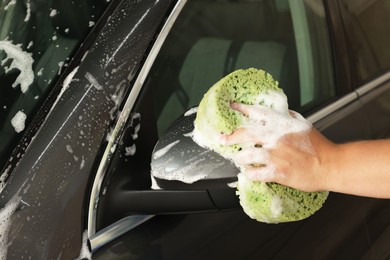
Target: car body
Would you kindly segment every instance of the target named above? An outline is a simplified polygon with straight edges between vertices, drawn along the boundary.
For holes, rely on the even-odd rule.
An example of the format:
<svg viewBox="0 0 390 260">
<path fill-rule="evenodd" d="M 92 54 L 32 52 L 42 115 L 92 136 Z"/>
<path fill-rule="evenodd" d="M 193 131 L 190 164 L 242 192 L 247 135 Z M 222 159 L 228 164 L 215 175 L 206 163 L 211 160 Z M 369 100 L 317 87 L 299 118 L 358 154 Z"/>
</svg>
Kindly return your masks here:
<svg viewBox="0 0 390 260">
<path fill-rule="evenodd" d="M 88 240 L 95 259 L 220 259 L 271 259 L 343 259 L 347 258 L 386 259 L 390 254 L 387 244 L 389 237 L 390 201 L 331 193 L 322 209 L 308 219 L 296 222 L 273 225 L 256 222 L 243 213 L 238 204 L 218 203 L 214 194 L 228 190 L 233 194 L 232 188 L 205 189 L 191 186 L 159 190 L 151 190 L 150 165 L 154 145 L 173 122 L 198 103 L 204 93 L 217 79 L 238 68 L 257 67 L 270 72 L 280 83 L 288 97 L 291 108 L 303 114 L 319 130 L 336 143 L 364 139 L 388 138 L 390 134 L 390 61 L 388 49 L 390 30 L 388 21 L 390 8 L 386 1 L 282 1 L 167 1 L 129 1 L 125 0 L 71 3 L 67 1 L 47 3 L 42 15 L 39 2 L 30 1 L 7 4 L 2 11 L 3 26 L 10 26 L 20 13 L 25 21 L 13 30 L 2 30 L 0 48 L 7 56 L 1 56 L 3 69 L 0 75 L 6 84 L 1 91 L 16 91 L 15 98 L 3 106 L 4 124 L 1 135 L 3 144 L 1 185 L 2 251 L 7 258 L 66 259 L 89 257 Z M 35 74 L 29 89 L 23 92 L 23 84 L 12 86 L 18 75 L 5 68 L 13 65 L 6 57 L 13 57 L 8 44 L 19 51 L 16 30 L 23 30 L 21 52 L 46 63 L 30 62 Z M 53 32 L 39 37 L 52 39 L 41 51 L 31 51 L 29 30 L 44 16 L 43 24 L 50 22 Z M 26 127 L 20 130 L 12 122 L 19 110 L 28 117 L 22 120 Z M 47 80 L 39 84 L 41 73 L 54 66 L 51 62 L 59 66 Z M 4 92 L 2 102 L 8 102 L 10 93 Z M 64 55 L 54 56 L 63 45 Z M 83 33 L 76 30 L 81 23 L 84 27 Z M 72 39 L 72 51 L 65 50 Z M 42 55 L 43 49 L 50 53 L 49 58 Z"/>
</svg>

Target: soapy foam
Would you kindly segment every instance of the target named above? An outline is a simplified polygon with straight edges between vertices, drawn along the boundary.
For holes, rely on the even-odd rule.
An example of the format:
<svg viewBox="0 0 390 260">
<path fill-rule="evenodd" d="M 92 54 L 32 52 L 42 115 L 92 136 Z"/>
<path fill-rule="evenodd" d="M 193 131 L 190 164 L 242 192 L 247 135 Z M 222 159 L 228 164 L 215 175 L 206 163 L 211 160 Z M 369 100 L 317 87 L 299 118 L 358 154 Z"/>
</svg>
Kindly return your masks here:
<svg viewBox="0 0 390 260">
<path fill-rule="evenodd" d="M 27 0 L 26 3 L 26 8 L 27 8 L 26 12 L 26 16 L 24 20 L 24 22 L 28 22 L 31 16 L 31 7 L 30 0 Z"/>
<path fill-rule="evenodd" d="M 53 16 L 57 15 L 57 13 L 58 13 L 56 9 L 52 9 L 49 15 L 51 17 L 55 17 Z"/>
<path fill-rule="evenodd" d="M 52 106 L 52 107 L 49 113 L 50 114 L 52 110 L 56 105 L 62 96 L 69 87 L 71 82 L 76 80 L 77 79 L 73 79 L 78 70 L 79 66 L 77 66 L 70 72 L 64 80 L 63 83 L 63 85 L 59 94 L 56 99 L 56 100 Z M 41 71 L 42 73 L 43 68 L 38 72 L 38 76 Z"/>
<path fill-rule="evenodd" d="M 295 133 L 304 132 L 308 131 L 311 127 L 310 123 L 305 120 L 301 120 L 300 118 L 293 118 L 288 112 L 284 113 L 277 112 L 270 108 L 258 105 L 251 106 L 254 108 L 248 119 L 240 126 L 251 130 L 251 134 L 258 137 L 260 140 L 263 139 L 263 147 L 268 148 L 274 148 L 277 144 L 279 139 L 285 135 L 291 133 Z"/>
<path fill-rule="evenodd" d="M 16 0 L 12 0 L 7 4 L 8 5 L 4 7 L 4 10 L 8 10 L 10 7 L 11 6 L 16 4 Z"/>
<path fill-rule="evenodd" d="M 275 195 L 272 199 L 271 203 L 270 208 L 272 215 L 274 218 L 278 218 L 281 214 L 283 210 L 282 202 L 281 198 Z"/>
<path fill-rule="evenodd" d="M 256 167 L 249 168 L 245 169 L 245 173 L 249 179 L 257 181 L 269 181 L 276 176 L 279 175 L 279 177 L 283 177 L 284 175 L 280 173 L 276 173 L 276 168 L 274 164 L 269 161 L 266 161 L 264 166 Z M 243 167 L 241 169 L 245 168 L 241 165 L 238 167 Z"/>
<path fill-rule="evenodd" d="M 88 72 L 86 72 L 85 77 L 89 82 L 92 86 L 93 86 L 98 90 L 102 90 L 103 88 L 94 76 Z"/>
<path fill-rule="evenodd" d="M 125 147 L 125 156 L 133 156 L 136 152 L 136 146 L 135 144 L 131 145 L 133 146 Z"/>
<path fill-rule="evenodd" d="M 151 189 L 156 190 L 161 190 L 161 187 L 159 187 L 153 175 L 151 173 L 150 178 L 151 176 L 151 180 L 152 186 L 151 184 Z"/>
<path fill-rule="evenodd" d="M 158 159 L 164 155 L 174 146 L 180 142 L 180 140 L 176 140 L 176 141 L 169 144 L 163 148 L 160 149 L 153 154 L 153 159 Z"/>
<path fill-rule="evenodd" d="M 161 150 L 163 155 L 159 159 L 159 163 L 153 165 L 151 174 L 155 177 L 160 179 L 180 181 L 189 184 L 190 184 L 214 175 L 216 169 L 223 169 L 224 167 L 229 168 L 230 163 L 226 164 L 226 160 L 222 160 L 209 150 L 204 150 L 200 148 L 186 149 L 175 150 L 171 153 L 166 154 L 165 152 L 172 148 L 169 144 Z M 182 163 L 175 163 L 180 161 Z"/>
<path fill-rule="evenodd" d="M 73 150 L 71 146 L 70 145 L 66 145 L 66 148 L 69 153 L 73 153 Z"/>
<path fill-rule="evenodd" d="M 20 73 L 12 85 L 14 88 L 19 85 L 20 85 L 22 93 L 25 93 L 34 80 L 34 73 L 32 69 L 32 65 L 34 61 L 31 54 L 22 50 L 20 45 L 13 44 L 11 41 L 4 40 L 0 42 L 0 49 L 6 52 L 7 56 L 2 62 L 3 65 L 7 61 L 12 59 L 11 65 L 7 68 L 5 72 L 7 73 L 13 69 L 17 69 L 20 70 Z"/>
<path fill-rule="evenodd" d="M 198 109 L 198 107 L 193 107 L 195 108 L 192 108 L 185 112 L 184 116 L 189 116 L 196 113 Z"/>
<path fill-rule="evenodd" d="M 17 195 L 15 195 L 0 211 L 0 260 L 6 260 L 7 258 L 7 254 L 9 243 L 8 239 L 8 235 L 10 227 L 12 220 L 12 216 L 15 212 L 19 205 L 21 201 L 21 197 Z"/>
<path fill-rule="evenodd" d="M 25 126 L 25 121 L 27 117 L 25 113 L 21 111 L 18 111 L 12 119 L 11 118 L 11 123 L 17 133 L 19 133 L 24 130 Z"/>
<path fill-rule="evenodd" d="M 8 178 L 10 169 L 11 169 L 12 165 L 9 165 L 4 171 L 1 175 L 0 178 L 0 195 L 1 193 L 5 187 L 7 178 Z"/>
<path fill-rule="evenodd" d="M 30 41 L 27 47 L 27 49 L 30 49 L 33 45 L 33 41 Z"/>
<path fill-rule="evenodd" d="M 88 246 L 88 240 L 89 242 L 88 236 L 88 232 L 86 231 L 88 230 L 84 231 L 82 239 L 82 245 L 81 247 L 79 256 L 75 259 L 80 260 L 86 260 L 84 259 L 91 260 L 92 258 L 92 254 Z"/>
<path fill-rule="evenodd" d="M 207 178 L 211 172 L 225 164 L 224 162 L 218 163 L 212 165 L 204 164 L 205 159 L 201 158 L 190 163 L 183 167 L 175 169 L 170 169 L 165 166 L 163 170 L 159 169 L 152 169 L 152 175 L 157 178 L 168 180 L 172 180 L 179 181 L 189 184 L 191 184 L 197 181 Z M 198 174 L 185 174 L 190 171 L 194 171 L 194 168 Z M 172 157 L 168 162 L 172 161 Z"/>
</svg>

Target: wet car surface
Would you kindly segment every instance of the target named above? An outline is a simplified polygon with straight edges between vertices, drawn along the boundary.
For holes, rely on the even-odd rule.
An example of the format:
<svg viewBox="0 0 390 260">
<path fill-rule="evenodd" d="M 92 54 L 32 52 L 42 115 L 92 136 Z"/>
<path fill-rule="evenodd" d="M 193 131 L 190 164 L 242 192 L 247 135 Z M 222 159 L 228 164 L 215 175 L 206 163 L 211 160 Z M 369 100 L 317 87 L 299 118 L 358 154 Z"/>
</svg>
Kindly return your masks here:
<svg viewBox="0 0 390 260">
<path fill-rule="evenodd" d="M 4 3 L 0 15 L 2 21 L 0 38 L 1 80 L 1 186 L 2 254 L 8 258 L 57 259 L 72 259 L 79 256 L 97 259 L 216 259 L 269 258 L 324 259 L 386 259 L 390 254 L 388 247 L 390 204 L 387 200 L 332 194 L 319 212 L 303 221 L 273 225 L 255 222 L 242 212 L 231 188 L 202 189 L 178 184 L 163 190 L 151 190 L 150 165 L 154 145 L 173 122 L 198 103 L 205 91 L 221 77 L 238 68 L 256 67 L 265 69 L 277 78 L 288 97 L 291 108 L 300 112 L 318 129 L 333 141 L 340 142 L 362 139 L 388 138 L 390 134 L 390 60 L 385 47 L 389 42 L 389 7 L 386 1 L 372 1 L 368 4 L 352 1 L 113 1 L 69 3 L 65 1 L 41 4 L 33 0 Z M 230 203 L 218 202 L 216 193 L 228 197 Z M 33 74 L 32 80 L 20 80 L 19 75 Z M 42 24 L 41 32 L 33 32 Z M 24 61 L 12 66 L 12 61 Z"/>
</svg>

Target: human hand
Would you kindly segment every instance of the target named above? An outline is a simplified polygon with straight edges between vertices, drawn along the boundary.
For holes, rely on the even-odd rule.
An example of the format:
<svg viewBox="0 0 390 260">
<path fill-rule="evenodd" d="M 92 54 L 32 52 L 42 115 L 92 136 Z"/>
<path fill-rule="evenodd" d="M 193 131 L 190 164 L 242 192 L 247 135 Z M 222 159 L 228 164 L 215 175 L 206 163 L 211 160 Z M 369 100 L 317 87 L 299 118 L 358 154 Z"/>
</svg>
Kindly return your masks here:
<svg viewBox="0 0 390 260">
<path fill-rule="evenodd" d="M 291 111 L 289 115 L 284 115 L 262 106 L 250 106 L 241 104 L 233 103 L 232 108 L 246 115 L 252 123 L 243 126 L 229 135 L 223 135 L 220 142 L 226 145 L 248 143 L 253 143 L 254 145 L 246 148 L 234 155 L 232 159 L 243 171 L 249 178 L 255 181 L 270 182 L 275 182 L 305 191 L 313 191 L 324 190 L 326 186 L 325 175 L 321 171 L 322 156 L 324 151 L 330 147 L 330 143 L 318 132 L 310 127 L 312 126 L 298 113 Z"/>
<path fill-rule="evenodd" d="M 283 136 L 288 133 L 304 132 L 309 130 L 311 128 L 311 124 L 298 113 L 290 110 L 283 113 L 275 111 L 268 107 L 260 105 L 248 105 L 237 103 L 231 103 L 231 107 L 246 116 L 248 120 L 238 129 L 231 135 L 223 135 L 221 138 L 221 142 L 227 145 L 241 143 L 239 144 L 248 143 L 254 143 L 258 145 L 262 145 L 262 147 L 269 148 L 276 146 L 279 139 Z"/>
</svg>

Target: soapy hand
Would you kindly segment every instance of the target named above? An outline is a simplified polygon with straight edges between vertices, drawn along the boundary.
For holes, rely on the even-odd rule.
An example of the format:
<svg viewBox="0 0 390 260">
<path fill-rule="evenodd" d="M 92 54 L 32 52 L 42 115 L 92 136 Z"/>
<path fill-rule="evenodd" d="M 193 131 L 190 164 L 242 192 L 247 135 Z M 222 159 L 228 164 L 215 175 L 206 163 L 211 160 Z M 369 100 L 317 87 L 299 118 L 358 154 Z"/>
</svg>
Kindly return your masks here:
<svg viewBox="0 0 390 260">
<path fill-rule="evenodd" d="M 253 124 L 238 129 L 231 134 L 221 136 L 221 143 L 226 145 L 248 143 L 254 144 L 249 148 L 245 148 L 234 156 L 233 161 L 240 165 L 246 175 L 253 180 L 265 182 L 274 182 L 304 191 L 331 191 L 363 196 L 382 198 L 390 198 L 390 172 L 388 164 L 390 160 L 390 139 L 363 141 L 358 141 L 342 144 L 334 144 L 311 126 L 307 130 L 301 131 L 299 125 L 305 124 L 305 119 L 297 113 L 290 111 L 290 117 L 281 115 L 269 108 L 256 106 L 248 106 L 240 104 L 232 104 L 232 108 L 246 115 Z M 291 124 L 296 124 L 295 128 L 290 128 Z M 272 122 L 280 120 L 276 125 Z"/>
<path fill-rule="evenodd" d="M 240 144 L 253 144 L 234 155 L 232 159 L 252 181 L 275 182 L 305 191 L 316 191 L 325 189 L 325 183 L 324 176 L 318 174 L 318 168 L 320 165 L 320 161 L 312 145 L 312 142 L 327 142 L 319 133 L 311 128 L 311 124 L 304 119 L 301 115 L 293 111 L 289 111 L 284 114 L 277 112 L 270 108 L 263 106 L 253 106 L 235 103 L 231 103 L 231 107 L 248 117 L 248 122 L 231 134 L 221 136 L 221 143 L 225 145 Z"/>
<path fill-rule="evenodd" d="M 222 137 L 222 142 L 226 142 L 227 145 L 235 143 L 249 143 L 253 142 L 266 148 L 270 148 L 275 146 L 281 137 L 288 133 L 292 133 L 308 131 L 311 127 L 311 124 L 307 121 L 299 114 L 291 110 L 284 113 L 277 112 L 270 108 L 259 105 L 248 105 L 236 103 L 232 103 L 230 107 L 244 114 L 249 119 L 243 125 L 243 126 L 235 131 L 233 135 L 226 135 Z M 259 137 L 263 137 L 260 143 Z"/>
</svg>

